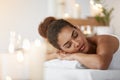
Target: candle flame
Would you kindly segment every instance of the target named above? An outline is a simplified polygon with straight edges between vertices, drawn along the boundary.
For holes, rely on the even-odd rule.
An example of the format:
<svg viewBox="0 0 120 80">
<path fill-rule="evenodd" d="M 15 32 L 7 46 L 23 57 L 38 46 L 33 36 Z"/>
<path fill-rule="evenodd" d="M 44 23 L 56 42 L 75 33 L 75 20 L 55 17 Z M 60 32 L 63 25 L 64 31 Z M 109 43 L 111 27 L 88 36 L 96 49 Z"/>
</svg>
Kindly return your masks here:
<svg viewBox="0 0 120 80">
<path fill-rule="evenodd" d="M 20 51 L 18 51 L 17 54 L 17 61 L 21 63 L 22 62 L 24 61 L 24 56 L 22 52 Z"/>
<path fill-rule="evenodd" d="M 14 45 L 15 44 L 10 43 L 8 49 L 9 53 L 14 53 L 15 48 Z"/>
<path fill-rule="evenodd" d="M 23 42 L 23 47 L 22 45 L 23 49 L 28 50 L 29 50 L 30 46 L 30 41 L 28 39 L 24 39 Z"/>
<path fill-rule="evenodd" d="M 11 80 L 13 79 L 9 76 L 6 76 L 6 80 Z"/>
<path fill-rule="evenodd" d="M 79 7 L 80 5 L 76 3 L 75 6 L 75 7 Z"/>
<path fill-rule="evenodd" d="M 34 44 L 36 47 L 40 47 L 41 45 L 41 41 L 38 39 L 37 38 L 34 42 Z"/>
<path fill-rule="evenodd" d="M 64 18 L 70 18 L 70 15 L 68 13 L 64 13 Z"/>
</svg>

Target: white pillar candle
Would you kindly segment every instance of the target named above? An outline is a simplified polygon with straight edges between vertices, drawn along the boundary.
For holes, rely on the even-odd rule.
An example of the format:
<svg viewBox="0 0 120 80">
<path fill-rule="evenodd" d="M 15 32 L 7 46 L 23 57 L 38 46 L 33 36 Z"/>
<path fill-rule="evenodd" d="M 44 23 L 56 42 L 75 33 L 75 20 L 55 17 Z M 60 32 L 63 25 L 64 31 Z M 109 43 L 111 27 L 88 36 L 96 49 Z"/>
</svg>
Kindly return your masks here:
<svg viewBox="0 0 120 80">
<path fill-rule="evenodd" d="M 10 80 L 8 79 L 15 80 L 43 80 L 43 63 L 45 58 L 44 58 L 46 51 L 46 45 L 40 41 L 38 40 L 37 39 L 32 47 L 30 47 L 30 50 L 24 51 L 16 51 L 16 52 L 12 54 L 6 53 L 0 54 L 0 80 L 7 80 L 5 79 Z"/>
<path fill-rule="evenodd" d="M 29 40 L 28 39 L 24 39 L 23 41 L 22 48 L 26 51 L 28 51 L 30 49 L 30 45 L 31 45 Z"/>
<path fill-rule="evenodd" d="M 14 32 L 10 32 L 10 40 L 8 48 L 9 53 L 14 53 L 16 46 L 16 33 Z"/>
<path fill-rule="evenodd" d="M 79 4 L 75 4 L 74 6 L 73 17 L 76 18 L 80 18 L 80 14 L 81 16 L 80 11 L 80 5 Z"/>
<path fill-rule="evenodd" d="M 30 54 L 30 80 L 43 80 L 43 63 L 45 58 L 44 58 L 46 51 L 46 45 L 38 40 L 36 40 L 34 45 L 31 47 Z"/>
<path fill-rule="evenodd" d="M 65 0 L 57 0 L 57 17 L 59 18 L 63 18 L 64 17 L 65 9 Z"/>
<path fill-rule="evenodd" d="M 29 69 L 28 61 L 29 61 L 27 57 L 28 57 L 26 54 L 22 57 L 25 57 L 24 60 L 22 58 L 23 61 L 20 60 L 20 63 L 18 59 L 19 57 L 21 60 L 21 55 L 20 56 L 16 54 L 18 53 L 11 54 L 7 53 L 1 53 L 0 56 L 0 80 L 11 80 L 9 79 L 14 80 L 28 80 L 29 78 L 29 71 L 28 67 Z M 23 53 L 19 53 L 21 54 Z"/>
</svg>

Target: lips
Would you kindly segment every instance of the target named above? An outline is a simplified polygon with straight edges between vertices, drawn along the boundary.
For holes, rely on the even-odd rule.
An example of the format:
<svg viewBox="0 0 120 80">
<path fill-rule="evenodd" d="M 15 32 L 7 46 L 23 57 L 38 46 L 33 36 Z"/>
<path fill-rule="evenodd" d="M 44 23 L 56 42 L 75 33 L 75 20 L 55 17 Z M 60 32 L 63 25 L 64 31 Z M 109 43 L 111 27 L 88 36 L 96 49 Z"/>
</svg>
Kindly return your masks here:
<svg viewBox="0 0 120 80">
<path fill-rule="evenodd" d="M 80 48 L 80 49 L 78 50 L 83 51 L 85 47 L 84 43 Z"/>
</svg>

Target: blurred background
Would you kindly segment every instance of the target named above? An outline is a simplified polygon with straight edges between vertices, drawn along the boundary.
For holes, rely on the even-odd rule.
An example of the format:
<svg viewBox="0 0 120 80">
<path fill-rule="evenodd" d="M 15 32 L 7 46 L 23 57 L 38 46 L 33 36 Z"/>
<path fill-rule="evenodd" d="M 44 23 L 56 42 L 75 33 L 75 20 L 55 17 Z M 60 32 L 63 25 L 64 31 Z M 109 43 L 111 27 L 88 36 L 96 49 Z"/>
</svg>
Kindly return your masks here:
<svg viewBox="0 0 120 80">
<path fill-rule="evenodd" d="M 74 25 L 78 26 L 86 36 L 100 35 L 103 34 L 113 34 L 120 36 L 120 14 L 120 4 L 119 6 L 120 0 L 0 0 L 0 80 L 43 80 L 43 69 L 46 51 L 46 45 L 44 45 L 44 42 L 38 32 L 38 26 L 46 17 L 51 16 L 55 17 L 58 19 L 62 18 L 70 22 Z M 51 70 L 50 68 L 50 72 L 48 69 L 48 75 L 45 80 L 53 80 L 51 76 L 52 75 L 54 79 L 55 80 L 59 78 L 59 77 L 56 76 L 56 70 Z M 78 72 L 81 72 L 81 76 L 77 75 L 84 79 L 81 80 L 85 80 L 82 75 L 85 75 L 80 71 Z M 47 44 L 47 48 L 52 51 L 52 47 L 51 49 Z M 73 79 L 67 75 L 68 79 L 68 80 Z M 119 78 L 119 76 L 115 74 L 115 75 L 116 79 L 117 77 Z M 60 74 L 60 80 L 64 80 L 62 79 Z M 62 64 L 62 67 L 64 67 L 64 64 Z M 73 72 L 69 74 L 75 74 Z M 55 74 L 51 74 L 52 71 Z M 73 66 L 73 63 L 71 63 L 70 68 L 72 64 Z M 14 54 L 9 54 L 9 53 L 13 53 Z M 60 66 L 59 62 L 57 62 Z M 69 63 L 67 63 L 68 65 L 69 67 Z M 108 76 L 107 77 L 110 79 Z"/>
<path fill-rule="evenodd" d="M 0 53 L 4 53 L 8 51 L 8 48 L 11 40 L 15 41 L 14 40 L 15 36 L 16 36 L 18 40 L 22 40 L 26 39 L 30 41 L 34 41 L 35 39 L 39 39 L 40 37 L 37 29 L 39 24 L 45 17 L 49 16 L 53 16 L 57 18 L 64 18 L 73 22 L 73 24 L 76 19 L 80 24 L 79 20 L 85 23 L 84 21 L 89 21 L 93 20 L 93 22 L 94 22 L 93 18 L 97 16 L 95 15 L 105 16 L 102 14 L 102 10 L 100 9 L 105 8 L 106 10 L 110 10 L 113 8 L 114 10 L 110 12 L 112 12 L 109 25 L 106 26 L 113 27 L 112 28 L 113 31 L 114 29 L 114 34 L 120 35 L 120 23 L 119 25 L 120 17 L 120 4 L 119 6 L 120 0 L 0 0 Z M 92 24 L 98 24 L 96 25 L 91 25 L 94 26 L 101 26 L 96 22 Z M 88 20 L 89 18 L 91 20 Z M 90 24 L 85 24 L 88 25 Z M 81 27 L 81 24 L 80 25 Z"/>
</svg>

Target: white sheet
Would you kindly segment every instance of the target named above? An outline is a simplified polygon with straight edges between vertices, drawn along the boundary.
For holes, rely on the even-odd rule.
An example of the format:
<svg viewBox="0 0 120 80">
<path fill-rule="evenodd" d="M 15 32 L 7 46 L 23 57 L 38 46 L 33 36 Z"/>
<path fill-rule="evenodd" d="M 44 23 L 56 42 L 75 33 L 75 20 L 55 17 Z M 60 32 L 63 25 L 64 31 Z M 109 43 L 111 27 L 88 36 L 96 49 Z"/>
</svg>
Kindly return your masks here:
<svg viewBox="0 0 120 80">
<path fill-rule="evenodd" d="M 44 71 L 44 80 L 120 80 L 120 75 L 119 77 L 120 73 L 120 70 L 100 70 L 86 69 L 73 69 L 59 68 L 48 68 L 46 67 Z"/>
<path fill-rule="evenodd" d="M 44 80 L 120 80 L 120 75 L 119 77 L 120 71 L 120 70 L 101 70 L 87 69 L 80 64 L 76 61 L 71 61 L 63 60 L 56 59 L 52 60 L 45 62 L 44 67 L 45 65 L 44 76 Z"/>
</svg>

